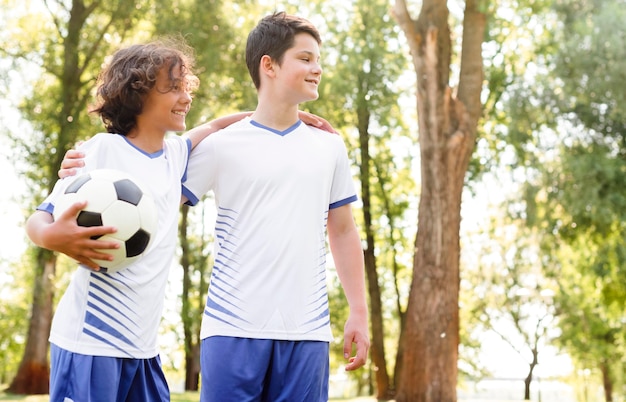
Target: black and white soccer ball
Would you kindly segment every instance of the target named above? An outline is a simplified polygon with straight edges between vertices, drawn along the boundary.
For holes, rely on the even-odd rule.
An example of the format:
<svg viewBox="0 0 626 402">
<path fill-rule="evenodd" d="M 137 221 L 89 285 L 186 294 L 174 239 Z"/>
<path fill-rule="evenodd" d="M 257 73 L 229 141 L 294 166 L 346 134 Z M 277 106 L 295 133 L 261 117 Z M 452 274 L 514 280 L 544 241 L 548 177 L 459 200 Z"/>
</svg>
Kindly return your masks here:
<svg viewBox="0 0 626 402">
<path fill-rule="evenodd" d="M 113 261 L 95 260 L 102 268 L 97 272 L 110 273 L 117 272 L 141 258 L 155 237 L 158 217 L 155 203 L 152 197 L 140 183 L 130 175 L 121 171 L 110 169 L 97 169 L 76 177 L 63 193 L 55 202 L 53 214 L 56 219 L 69 207 L 76 202 L 86 200 L 87 204 L 85 208 L 79 212 L 76 218 L 78 225 L 86 227 L 97 226 L 113 226 L 117 227 L 117 232 L 99 237 L 100 240 L 114 241 L 119 243 L 120 247 L 116 249 L 101 251 L 114 256 Z"/>
</svg>

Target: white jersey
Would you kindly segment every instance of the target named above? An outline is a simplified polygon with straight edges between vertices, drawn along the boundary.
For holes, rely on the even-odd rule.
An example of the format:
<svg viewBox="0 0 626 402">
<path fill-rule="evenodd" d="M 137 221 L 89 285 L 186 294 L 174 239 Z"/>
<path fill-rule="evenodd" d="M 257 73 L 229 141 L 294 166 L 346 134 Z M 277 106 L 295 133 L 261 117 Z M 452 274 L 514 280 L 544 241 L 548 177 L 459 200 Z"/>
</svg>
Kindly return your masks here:
<svg viewBox="0 0 626 402">
<path fill-rule="evenodd" d="M 75 271 L 74 275 L 55 312 L 49 341 L 62 348 L 75 353 L 90 355 L 129 358 L 151 358 L 157 355 L 157 335 L 162 313 L 166 285 L 176 245 L 178 216 L 181 194 L 181 183 L 184 177 L 191 145 L 189 141 L 177 136 L 166 139 L 163 150 L 152 154 L 148 154 L 132 145 L 124 136 L 113 134 L 98 134 L 80 146 L 86 155 L 84 168 L 78 174 L 101 168 L 110 168 L 125 171 L 133 175 L 151 192 L 157 206 L 158 226 L 156 237 L 143 257 L 125 269 L 113 274 L 98 273 L 82 267 Z M 56 199 L 74 179 L 70 177 L 57 182 L 53 191 L 38 208 L 52 213 Z"/>
<path fill-rule="evenodd" d="M 300 121 L 283 132 L 270 129 L 247 118 L 205 138 L 193 151 L 190 158 L 188 179 L 183 185 L 183 191 L 192 205 L 209 190 L 213 190 L 217 206 L 215 260 L 202 322 L 201 337 L 226 336 L 264 339 L 332 341 L 326 283 L 326 223 L 329 210 L 357 200 L 346 150 L 341 137 L 306 125 Z"/>
</svg>

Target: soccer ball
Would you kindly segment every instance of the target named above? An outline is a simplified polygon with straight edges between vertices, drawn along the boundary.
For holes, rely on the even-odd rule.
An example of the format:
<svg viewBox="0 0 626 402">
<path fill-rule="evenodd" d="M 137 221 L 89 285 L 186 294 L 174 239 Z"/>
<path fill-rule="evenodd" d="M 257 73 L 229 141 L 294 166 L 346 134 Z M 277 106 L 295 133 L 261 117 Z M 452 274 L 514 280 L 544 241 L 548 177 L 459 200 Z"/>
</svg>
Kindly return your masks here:
<svg viewBox="0 0 626 402">
<path fill-rule="evenodd" d="M 156 208 L 153 198 L 138 181 L 125 172 L 109 169 L 97 169 L 76 177 L 56 200 L 53 215 L 57 219 L 69 207 L 76 202 L 87 200 L 87 206 L 79 212 L 76 218 L 78 225 L 86 227 L 97 226 L 115 226 L 118 232 L 98 237 L 102 240 L 119 242 L 120 248 L 101 251 L 114 256 L 113 261 L 95 260 L 101 267 L 99 273 L 111 273 L 116 272 L 126 267 L 140 258 L 154 239 L 157 228 L 157 215 Z"/>
</svg>

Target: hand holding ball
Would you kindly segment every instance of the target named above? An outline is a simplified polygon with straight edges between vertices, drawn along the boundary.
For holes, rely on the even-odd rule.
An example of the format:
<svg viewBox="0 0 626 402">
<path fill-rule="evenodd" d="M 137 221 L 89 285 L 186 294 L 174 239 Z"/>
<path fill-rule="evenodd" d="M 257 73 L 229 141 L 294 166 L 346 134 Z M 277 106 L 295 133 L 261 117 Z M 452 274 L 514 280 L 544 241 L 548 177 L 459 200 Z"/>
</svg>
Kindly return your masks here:
<svg viewBox="0 0 626 402">
<path fill-rule="evenodd" d="M 70 206 L 76 202 L 86 200 L 88 205 L 76 216 L 77 225 L 86 227 L 107 225 L 116 227 L 118 232 L 100 237 L 100 240 L 114 241 L 120 244 L 119 249 L 103 251 L 114 256 L 113 261 L 95 260 L 101 267 L 100 272 L 111 273 L 116 272 L 126 267 L 140 258 L 154 239 L 157 228 L 157 214 L 154 200 L 144 187 L 135 179 L 125 172 L 109 169 L 97 169 L 76 177 L 60 197 L 56 201 L 53 214 L 56 220 Z"/>
</svg>

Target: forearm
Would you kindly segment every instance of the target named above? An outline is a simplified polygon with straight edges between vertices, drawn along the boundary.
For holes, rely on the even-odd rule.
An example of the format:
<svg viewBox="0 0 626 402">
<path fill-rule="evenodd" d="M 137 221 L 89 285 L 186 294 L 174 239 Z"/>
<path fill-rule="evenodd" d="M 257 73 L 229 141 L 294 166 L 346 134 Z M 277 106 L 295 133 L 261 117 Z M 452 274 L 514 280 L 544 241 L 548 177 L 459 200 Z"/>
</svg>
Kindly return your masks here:
<svg viewBox="0 0 626 402">
<path fill-rule="evenodd" d="M 330 210 L 327 223 L 327 227 L 331 252 L 335 263 L 337 272 L 350 308 L 351 313 L 367 315 L 367 306 L 365 286 L 364 267 L 364 259 L 360 236 L 352 214 L 352 210 L 350 205 L 345 205 L 338 208 Z"/>
<path fill-rule="evenodd" d="M 349 316 L 344 326 L 344 356 L 349 362 L 344 368 L 348 371 L 356 370 L 366 364 L 369 347 L 368 310 L 366 298 L 364 267 L 364 260 L 359 233 L 354 221 L 350 205 L 345 205 L 329 211 L 327 225 L 330 247 L 336 267 L 350 310 Z M 352 346 L 356 344 L 356 354 L 351 356 Z"/>
<path fill-rule="evenodd" d="M 342 285 L 351 313 L 367 316 L 368 309 L 367 305 L 365 285 L 364 266 L 364 261 L 359 232 L 355 229 L 344 232 L 334 234 L 329 236 L 329 241 L 338 276 Z"/>
<path fill-rule="evenodd" d="M 218 118 L 202 124 L 190 130 L 185 134 L 191 141 L 192 145 L 192 149 L 201 141 L 209 135 L 249 116 L 252 112 L 240 112 Z"/>
<path fill-rule="evenodd" d="M 39 247 L 45 248 L 49 248 L 46 229 L 53 221 L 52 215 L 43 211 L 35 211 L 28 219 L 25 226 L 26 233 L 33 243 Z"/>
</svg>

